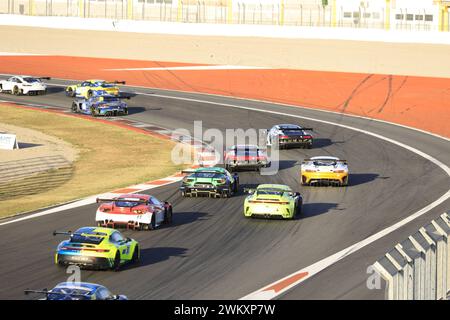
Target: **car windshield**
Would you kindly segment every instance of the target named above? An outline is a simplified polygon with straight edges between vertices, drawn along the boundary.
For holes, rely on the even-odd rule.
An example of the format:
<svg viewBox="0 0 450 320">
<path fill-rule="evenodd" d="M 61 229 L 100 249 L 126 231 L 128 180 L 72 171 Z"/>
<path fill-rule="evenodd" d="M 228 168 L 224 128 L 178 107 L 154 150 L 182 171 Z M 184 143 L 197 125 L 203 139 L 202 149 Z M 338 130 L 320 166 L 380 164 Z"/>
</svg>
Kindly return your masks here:
<svg viewBox="0 0 450 320">
<path fill-rule="evenodd" d="M 50 300 L 69 300 L 73 299 L 80 300 L 86 300 L 90 299 L 89 293 L 90 295 L 91 290 L 86 289 L 82 288 L 55 288 L 53 289 L 52 289 L 50 294 L 48 294 L 47 299 Z"/>
<path fill-rule="evenodd" d="M 103 102 L 112 103 L 110 102 L 115 102 L 119 101 L 119 99 L 114 97 L 103 97 Z"/>
<path fill-rule="evenodd" d="M 257 191 L 257 195 L 271 195 L 282 196 L 285 191 L 277 189 L 258 189 Z"/>
<path fill-rule="evenodd" d="M 138 205 L 142 203 L 143 202 L 141 199 L 137 198 L 133 199 L 119 199 L 113 204 L 118 207 L 133 207 Z"/>
<path fill-rule="evenodd" d="M 221 179 L 225 178 L 225 175 L 221 173 L 213 172 L 198 172 L 191 175 L 192 178 L 200 178 L 217 179 Z"/>
<path fill-rule="evenodd" d="M 40 82 L 40 79 L 30 77 L 27 77 L 23 78 L 24 81 L 30 83 L 35 83 Z"/>
<path fill-rule="evenodd" d="M 77 243 L 92 244 L 97 245 L 101 243 L 104 239 L 104 237 L 100 235 L 94 235 L 96 234 L 89 235 L 83 234 L 85 235 L 79 234 L 73 234 L 71 237 L 70 242 L 73 243 Z"/>
<path fill-rule="evenodd" d="M 320 159 L 322 160 L 314 160 L 313 162 L 314 166 L 334 166 L 336 165 L 336 161 L 334 160 L 330 160 L 322 159 L 324 160 Z"/>
<path fill-rule="evenodd" d="M 255 148 L 237 148 L 239 149 L 234 149 L 234 153 L 239 156 L 257 156 L 259 152 L 259 150 Z"/>
</svg>

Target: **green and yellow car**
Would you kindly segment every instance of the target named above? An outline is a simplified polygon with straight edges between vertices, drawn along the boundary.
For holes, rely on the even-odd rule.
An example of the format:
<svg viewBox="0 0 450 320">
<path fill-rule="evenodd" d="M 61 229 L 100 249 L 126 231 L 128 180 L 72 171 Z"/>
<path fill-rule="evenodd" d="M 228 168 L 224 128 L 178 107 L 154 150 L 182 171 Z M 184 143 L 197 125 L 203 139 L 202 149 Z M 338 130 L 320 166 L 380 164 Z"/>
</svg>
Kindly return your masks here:
<svg viewBox="0 0 450 320">
<path fill-rule="evenodd" d="M 99 80 L 95 79 L 93 80 L 87 80 L 82 82 L 78 84 L 67 86 L 65 90 L 66 95 L 73 97 L 77 96 L 87 98 L 98 95 L 109 95 L 120 96 L 120 90 L 117 84 L 125 84 L 125 81 L 116 81 L 110 82 L 103 80 Z"/>
<path fill-rule="evenodd" d="M 295 219 L 296 215 L 302 214 L 301 213 L 303 201 L 301 194 L 297 192 L 293 192 L 289 186 L 277 184 L 261 184 L 255 189 L 245 189 L 250 194 L 245 198 L 244 209 L 244 216 L 248 218 L 252 217 L 255 218 L 290 219 Z"/>
<path fill-rule="evenodd" d="M 205 195 L 211 197 L 223 197 L 221 198 L 229 197 L 238 192 L 239 184 L 239 177 L 236 173 L 232 174 L 222 167 L 203 167 L 195 169 L 182 171 L 187 174 L 183 179 L 181 183 L 180 190 L 183 197 L 189 196 L 190 197 L 196 197 L 200 195 Z"/>
<path fill-rule="evenodd" d="M 96 269 L 112 269 L 117 271 L 125 264 L 131 262 L 138 262 L 140 258 L 140 251 L 138 242 L 132 239 L 123 237 L 121 233 L 114 229 L 98 227 L 83 227 L 74 232 L 59 232 L 55 231 L 53 234 L 69 235 L 70 239 L 63 241 L 58 245 L 55 256 L 55 263 L 58 265 L 78 265 L 84 267 Z"/>
</svg>

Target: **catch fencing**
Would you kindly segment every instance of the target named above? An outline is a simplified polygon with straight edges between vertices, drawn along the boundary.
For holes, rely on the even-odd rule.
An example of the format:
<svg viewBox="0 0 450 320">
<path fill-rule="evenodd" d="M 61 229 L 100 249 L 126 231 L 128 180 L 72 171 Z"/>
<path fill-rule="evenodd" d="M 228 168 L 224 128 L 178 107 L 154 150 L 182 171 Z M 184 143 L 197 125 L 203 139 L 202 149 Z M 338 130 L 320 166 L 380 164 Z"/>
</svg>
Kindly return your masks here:
<svg viewBox="0 0 450 320">
<path fill-rule="evenodd" d="M 450 245 L 449 241 L 450 233 L 450 217 L 448 213 L 444 213 L 437 219 L 425 226 L 402 242 L 397 244 L 392 250 L 388 252 L 373 265 L 375 269 L 382 277 L 386 282 L 386 298 L 390 300 L 440 300 L 447 299 L 450 289 Z"/>
</svg>

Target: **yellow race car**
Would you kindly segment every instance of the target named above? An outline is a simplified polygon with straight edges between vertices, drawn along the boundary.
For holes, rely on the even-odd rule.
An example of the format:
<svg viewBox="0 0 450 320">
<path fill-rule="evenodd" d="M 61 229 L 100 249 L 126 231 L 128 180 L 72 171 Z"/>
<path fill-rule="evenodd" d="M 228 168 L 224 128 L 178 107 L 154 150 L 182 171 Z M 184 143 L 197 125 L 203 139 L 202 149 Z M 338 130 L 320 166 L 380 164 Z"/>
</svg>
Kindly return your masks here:
<svg viewBox="0 0 450 320">
<path fill-rule="evenodd" d="M 104 94 L 110 95 L 119 96 L 120 90 L 117 84 L 125 84 L 125 81 L 116 81 L 110 82 L 103 80 L 86 80 L 81 83 L 73 85 L 67 86 L 65 90 L 67 96 L 73 97 L 78 96 L 86 98 L 86 99 L 96 95 L 106 95 Z"/>
<path fill-rule="evenodd" d="M 348 186 L 348 166 L 346 160 L 340 160 L 339 158 L 327 156 L 318 156 L 303 160 L 301 167 L 301 185 L 319 185 L 342 186 Z"/>
</svg>

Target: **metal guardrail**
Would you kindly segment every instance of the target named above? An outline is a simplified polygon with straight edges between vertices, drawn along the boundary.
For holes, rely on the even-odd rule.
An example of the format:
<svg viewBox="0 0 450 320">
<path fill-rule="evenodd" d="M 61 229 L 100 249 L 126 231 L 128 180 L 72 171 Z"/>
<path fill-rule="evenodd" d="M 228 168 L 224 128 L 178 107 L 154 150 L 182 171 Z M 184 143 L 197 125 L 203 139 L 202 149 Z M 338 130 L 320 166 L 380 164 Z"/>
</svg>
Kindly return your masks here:
<svg viewBox="0 0 450 320">
<path fill-rule="evenodd" d="M 436 300 L 447 299 L 450 292 L 450 217 L 448 213 L 444 213 L 437 219 L 425 226 L 402 242 L 396 245 L 392 250 L 388 252 L 373 265 L 374 268 L 386 282 L 386 299 L 393 300 Z"/>
</svg>

